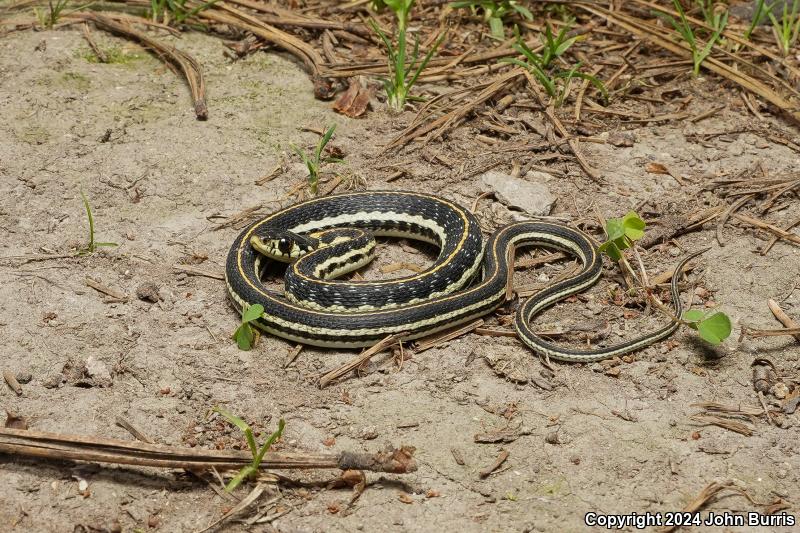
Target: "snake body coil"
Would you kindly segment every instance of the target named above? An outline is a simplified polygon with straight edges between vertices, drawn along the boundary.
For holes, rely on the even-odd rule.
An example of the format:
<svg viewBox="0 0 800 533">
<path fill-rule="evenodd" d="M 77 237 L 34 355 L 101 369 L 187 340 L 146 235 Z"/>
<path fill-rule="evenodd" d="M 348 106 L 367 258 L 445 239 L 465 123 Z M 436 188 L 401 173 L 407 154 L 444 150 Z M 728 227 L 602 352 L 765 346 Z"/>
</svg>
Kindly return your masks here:
<svg viewBox="0 0 800 533">
<path fill-rule="evenodd" d="M 491 312 L 505 301 L 508 278 L 508 253 L 517 247 L 532 245 L 558 249 L 576 256 L 584 266 L 578 274 L 545 289 L 526 301 L 517 312 L 515 325 L 522 341 L 539 354 L 564 361 L 590 362 L 634 351 L 666 337 L 679 325 L 675 321 L 652 333 L 620 345 L 581 351 L 558 347 L 539 338 L 528 325 L 534 316 L 554 303 L 593 285 L 601 275 L 602 261 L 592 241 L 581 231 L 559 224 L 529 221 L 513 223 L 497 230 L 489 239 L 484 250 L 479 225 L 471 213 L 459 205 L 429 194 L 388 191 L 368 191 L 341 194 L 306 201 L 276 212 L 250 225 L 235 240 L 227 257 L 226 280 L 231 299 L 240 311 L 245 305 L 262 304 L 266 312 L 255 323 L 262 330 L 287 339 L 316 346 L 344 348 L 369 346 L 392 334 L 403 333 L 406 339 L 417 338 L 464 323 Z M 282 231 L 305 235 L 333 228 L 356 228 L 381 236 L 398 236 L 435 243 L 441 252 L 430 268 L 421 273 L 393 280 L 361 282 L 317 279 L 292 301 L 265 288 L 259 273 L 261 257 L 251 244 L 251 240 Z M 318 273 L 346 269 L 348 262 L 357 261 L 369 251 L 357 247 L 347 252 L 323 249 L 313 253 L 322 255 L 316 261 Z M 680 300 L 675 276 L 672 285 L 674 303 L 680 316 Z M 301 268 L 293 267 L 292 275 L 306 281 L 310 274 Z"/>
</svg>

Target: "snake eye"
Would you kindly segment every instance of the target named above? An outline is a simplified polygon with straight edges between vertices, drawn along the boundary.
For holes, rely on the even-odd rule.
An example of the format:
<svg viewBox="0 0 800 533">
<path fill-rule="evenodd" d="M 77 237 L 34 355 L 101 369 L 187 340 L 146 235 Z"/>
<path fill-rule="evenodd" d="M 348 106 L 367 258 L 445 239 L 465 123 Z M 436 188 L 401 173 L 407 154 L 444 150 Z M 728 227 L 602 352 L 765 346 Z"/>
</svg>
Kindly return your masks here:
<svg viewBox="0 0 800 533">
<path fill-rule="evenodd" d="M 285 254 L 289 254 L 292 248 L 292 242 L 288 239 L 284 237 L 284 238 L 279 239 L 278 244 L 278 249 L 281 253 Z"/>
</svg>

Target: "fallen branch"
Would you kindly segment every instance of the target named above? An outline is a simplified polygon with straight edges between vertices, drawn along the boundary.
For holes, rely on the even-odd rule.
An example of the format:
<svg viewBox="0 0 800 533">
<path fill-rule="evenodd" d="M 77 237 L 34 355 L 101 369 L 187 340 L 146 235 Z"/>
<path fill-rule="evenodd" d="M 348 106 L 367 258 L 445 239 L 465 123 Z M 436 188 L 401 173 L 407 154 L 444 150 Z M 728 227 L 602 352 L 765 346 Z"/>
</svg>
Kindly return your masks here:
<svg viewBox="0 0 800 533">
<path fill-rule="evenodd" d="M 20 457 L 36 457 L 54 460 L 73 460 L 152 467 L 204 470 L 236 469 L 252 464 L 253 458 L 249 451 L 213 450 L 196 449 L 98 437 L 63 434 L 6 428 L 0 428 L 0 452 Z M 408 473 L 416 470 L 416 464 L 412 457 L 414 449 L 409 447 L 397 449 L 390 448 L 374 454 L 344 452 L 337 454 L 286 453 L 267 452 L 259 468 L 265 469 L 321 469 L 362 470 L 397 473 Z"/>
</svg>

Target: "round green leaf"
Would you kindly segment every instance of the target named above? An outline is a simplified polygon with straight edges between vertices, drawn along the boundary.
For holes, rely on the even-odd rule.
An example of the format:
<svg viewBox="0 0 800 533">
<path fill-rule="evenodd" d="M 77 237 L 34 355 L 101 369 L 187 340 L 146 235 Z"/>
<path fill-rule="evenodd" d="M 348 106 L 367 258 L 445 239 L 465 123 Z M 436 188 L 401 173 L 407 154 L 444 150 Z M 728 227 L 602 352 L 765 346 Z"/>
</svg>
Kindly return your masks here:
<svg viewBox="0 0 800 533">
<path fill-rule="evenodd" d="M 702 320 L 705 315 L 704 315 L 703 311 L 698 310 L 694 309 L 690 309 L 683 313 L 682 320 L 689 322 L 696 322 Z"/>
<path fill-rule="evenodd" d="M 242 316 L 242 321 L 245 323 L 251 322 L 262 316 L 264 312 L 264 307 L 260 304 L 255 304 L 248 307 L 245 311 Z"/>
<path fill-rule="evenodd" d="M 606 225 L 606 231 L 609 241 L 615 241 L 624 237 L 625 235 L 625 229 L 623 224 L 622 219 L 608 219 Z"/>
<path fill-rule="evenodd" d="M 718 344 L 725 340 L 730 334 L 732 330 L 731 322 L 728 316 L 721 312 L 717 312 L 706 319 L 701 321 L 698 325 L 698 331 L 701 337 L 708 342 L 714 345 Z"/>
<path fill-rule="evenodd" d="M 644 235 L 645 223 L 634 211 L 630 211 L 623 217 L 622 222 L 625 235 L 630 239 L 635 241 L 639 239 Z"/>
</svg>

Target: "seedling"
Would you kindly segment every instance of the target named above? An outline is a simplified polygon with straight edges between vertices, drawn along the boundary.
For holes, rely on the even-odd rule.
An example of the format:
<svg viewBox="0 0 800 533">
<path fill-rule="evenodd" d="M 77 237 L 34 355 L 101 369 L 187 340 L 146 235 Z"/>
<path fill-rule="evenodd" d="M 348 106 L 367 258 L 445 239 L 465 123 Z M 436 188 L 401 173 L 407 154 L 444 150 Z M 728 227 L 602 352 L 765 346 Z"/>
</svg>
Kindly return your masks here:
<svg viewBox="0 0 800 533">
<path fill-rule="evenodd" d="M 225 488 L 226 492 L 232 492 L 240 483 L 246 479 L 255 477 L 263 458 L 274 442 L 280 438 L 285 427 L 285 421 L 281 418 L 278 423 L 278 430 L 272 433 L 260 448 L 258 448 L 253 432 L 249 425 L 242 419 L 234 415 L 221 407 L 217 406 L 213 410 L 221 415 L 229 422 L 244 432 L 247 443 L 254 459 L 251 464 L 241 469 L 228 483 Z"/>
<path fill-rule="evenodd" d="M 757 0 L 756 3 L 752 19 L 748 28 L 744 34 L 745 39 L 750 40 L 752 34 L 755 29 L 767 16 L 772 9 L 775 3 L 767 5 L 765 0 Z"/>
<path fill-rule="evenodd" d="M 514 64 L 528 70 L 541 85 L 544 89 L 548 96 L 555 99 L 556 106 L 560 106 L 563 102 L 570 83 L 573 78 L 579 78 L 588 80 L 600 90 L 604 100 L 608 100 L 608 94 L 602 82 L 593 76 L 579 71 L 581 63 L 577 63 L 569 70 L 554 69 L 554 61 L 561 56 L 578 40 L 578 36 L 567 37 L 570 26 L 566 25 L 554 36 L 552 29 L 548 23 L 540 37 L 542 44 L 542 52 L 537 52 L 531 49 L 524 41 L 519 34 L 518 29 L 515 29 L 516 41 L 513 48 L 524 57 L 524 61 L 517 58 L 502 58 L 500 62 Z M 558 79 L 564 79 L 564 86 L 560 91 L 557 84 Z"/>
<path fill-rule="evenodd" d="M 791 11 L 789 9 L 789 2 L 786 0 L 783 5 L 782 17 L 778 20 L 770 9 L 768 14 L 773 26 L 773 31 L 776 41 L 781 52 L 784 56 L 788 55 L 792 46 L 796 43 L 800 34 L 800 0 L 793 0 Z"/>
<path fill-rule="evenodd" d="M 613 260 L 618 262 L 623 259 L 623 255 L 622 251 L 632 247 L 635 241 L 642 238 L 646 226 L 644 221 L 633 211 L 629 211 L 624 217 L 616 219 L 608 219 L 606 225 L 607 241 L 601 245 L 599 249 L 601 253 L 605 253 Z"/>
<path fill-rule="evenodd" d="M 246 351 L 250 351 L 257 341 L 259 335 L 258 330 L 254 329 L 251 324 L 253 322 L 263 315 L 264 309 L 260 303 L 247 306 L 243 309 L 241 323 L 232 336 L 237 343 L 240 350 Z"/>
<path fill-rule="evenodd" d="M 95 232 L 93 215 L 92 212 L 91 207 L 87 198 L 82 189 L 80 192 L 87 216 L 89 228 L 89 241 L 86 247 L 78 251 L 78 255 L 86 255 L 94 253 L 98 247 L 114 247 L 119 245 L 117 243 L 109 242 L 96 242 L 94 234 Z"/>
<path fill-rule="evenodd" d="M 503 40 L 505 36 L 503 24 L 503 19 L 510 14 L 517 13 L 529 21 L 533 20 L 533 15 L 527 8 L 521 5 L 515 0 L 502 0 L 498 2 L 493 0 L 464 0 L 451 3 L 450 6 L 455 9 L 468 8 L 475 14 L 479 8 L 483 10 L 484 21 L 488 22 L 492 37 Z"/>
<path fill-rule="evenodd" d="M 71 0 L 48 0 L 48 10 L 46 11 L 37 7 L 32 8 L 39 23 L 47 29 L 52 29 L 59 20 L 64 10 Z"/>
<path fill-rule="evenodd" d="M 634 248 L 635 242 L 644 236 L 646 224 L 634 211 L 630 211 L 623 218 L 608 219 L 606 223 L 607 240 L 599 247 L 600 253 L 605 253 L 613 260 L 623 266 L 626 271 L 636 277 L 623 252 L 625 249 Z M 697 331 L 702 339 L 713 345 L 717 345 L 726 339 L 731 333 L 731 320 L 724 312 L 708 313 L 697 310 L 689 310 L 683 313 L 682 317 L 677 317 L 665 306 L 650 294 L 649 288 L 648 293 L 652 302 L 661 310 L 670 315 L 672 319 Z M 639 284 L 643 284 L 642 280 L 638 279 Z M 641 266 L 643 273 L 645 267 Z"/>
<path fill-rule="evenodd" d="M 407 52 L 407 25 L 411 8 L 415 0 L 384 0 L 384 4 L 395 13 L 397 21 L 396 38 L 397 43 L 395 47 L 392 41 L 373 19 L 369 20 L 369 24 L 384 44 L 387 50 L 389 72 L 390 78 L 382 80 L 387 94 L 387 102 L 390 109 L 398 113 L 402 111 L 407 100 L 416 99 L 410 96 L 410 91 L 421 73 L 430 61 L 445 37 L 444 33 L 438 38 L 423 59 L 419 61 L 419 40 L 416 34 L 413 50 L 409 59 Z"/>
<path fill-rule="evenodd" d="M 336 127 L 335 123 L 326 130 L 320 139 L 313 155 L 309 156 L 302 150 L 295 145 L 290 145 L 303 161 L 309 171 L 308 178 L 309 188 L 312 194 L 316 195 L 318 189 L 319 175 L 322 165 L 326 163 L 337 163 L 342 161 L 341 159 L 332 157 L 323 158 L 322 155 L 324 149 L 332 137 Z"/>
<path fill-rule="evenodd" d="M 186 8 L 187 0 L 150 0 L 152 21 L 157 22 L 160 20 L 166 25 L 169 21 L 169 16 L 178 23 L 182 23 L 187 19 L 195 15 L 213 5 L 220 0 L 211 0 L 191 9 Z"/>
<path fill-rule="evenodd" d="M 699 0 L 698 3 L 702 14 L 707 25 L 716 30 L 722 31 L 727 23 L 727 9 L 722 8 L 722 4 L 718 4 L 715 0 Z"/>
<path fill-rule="evenodd" d="M 728 16 L 727 10 L 721 13 L 712 33 L 708 38 L 707 42 L 702 47 L 702 41 L 699 40 L 692 27 L 688 21 L 683 8 L 679 0 L 673 0 L 674 7 L 678 11 L 680 20 L 676 20 L 671 16 L 662 12 L 655 12 L 655 14 L 669 23 L 678 32 L 689 47 L 692 55 L 694 76 L 698 76 L 700 68 L 703 62 L 711 53 L 714 45 L 720 40 L 720 36 L 727 24 Z"/>
<path fill-rule="evenodd" d="M 724 312 L 716 312 L 712 314 L 712 311 L 704 312 L 700 310 L 690 309 L 683 313 L 682 322 L 689 327 L 697 331 L 701 338 L 713 345 L 718 345 L 730 336 L 732 329 L 730 318 Z"/>
</svg>

